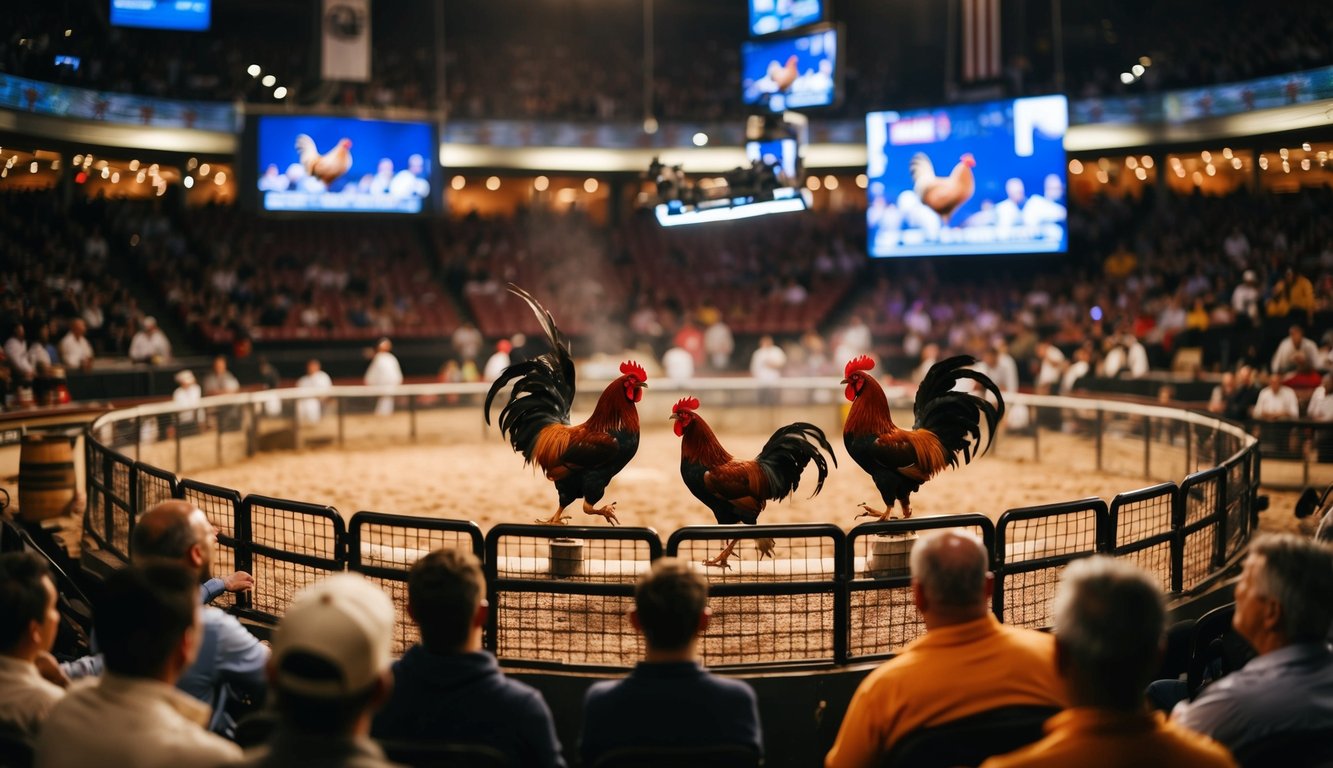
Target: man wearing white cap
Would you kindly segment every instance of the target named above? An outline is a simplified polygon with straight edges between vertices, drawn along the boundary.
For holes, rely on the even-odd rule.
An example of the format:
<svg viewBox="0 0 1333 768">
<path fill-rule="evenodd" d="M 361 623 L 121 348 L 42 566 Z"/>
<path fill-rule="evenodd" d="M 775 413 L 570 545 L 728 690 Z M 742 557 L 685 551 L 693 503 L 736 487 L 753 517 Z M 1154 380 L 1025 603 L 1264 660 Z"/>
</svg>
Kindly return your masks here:
<svg viewBox="0 0 1333 768">
<path fill-rule="evenodd" d="M 271 691 L 275 694 L 278 726 L 266 744 L 236 766 L 255 768 L 314 764 L 325 768 L 394 768 L 378 745 L 368 737 L 373 713 L 387 699 L 392 689 L 391 646 L 395 612 L 389 596 L 359 575 L 344 572 L 307 587 L 295 596 L 273 638 L 268 673 Z"/>
<path fill-rule="evenodd" d="M 141 329 L 135 333 L 132 338 L 129 350 L 129 356 L 132 361 L 158 364 L 171 358 L 171 345 L 164 333 L 160 330 L 154 317 L 146 315 L 141 322 Z"/>
</svg>

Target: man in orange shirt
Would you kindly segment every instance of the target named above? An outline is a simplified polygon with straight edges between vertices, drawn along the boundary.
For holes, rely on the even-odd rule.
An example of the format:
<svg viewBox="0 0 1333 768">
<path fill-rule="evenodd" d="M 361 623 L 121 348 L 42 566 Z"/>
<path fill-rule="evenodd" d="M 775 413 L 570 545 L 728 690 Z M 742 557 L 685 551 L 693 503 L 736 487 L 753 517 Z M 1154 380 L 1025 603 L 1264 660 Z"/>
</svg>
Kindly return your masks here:
<svg viewBox="0 0 1333 768">
<path fill-rule="evenodd" d="M 852 768 L 875 765 L 903 736 L 919 729 L 943 724 L 999 707 L 1014 706 L 1046 706 L 1059 709 L 1066 705 L 1065 687 L 1055 672 L 1055 640 L 1047 634 L 1000 624 L 989 611 L 994 579 L 988 568 L 988 553 L 980 539 L 960 531 L 943 531 L 921 539 L 912 550 L 910 562 L 914 601 L 928 632 L 905 647 L 901 653 L 871 673 L 857 688 L 825 764 L 826 768 Z"/>
<path fill-rule="evenodd" d="M 981 768 L 1040 768 L 1076 765 L 1082 768 L 1156 768 L 1227 768 L 1236 766 L 1226 747 L 1167 720 L 1163 714 L 1149 709 L 1142 692 L 1159 665 L 1164 641 L 1165 608 L 1162 594 L 1152 579 L 1135 565 L 1100 556 L 1075 562 L 1066 569 L 1055 602 L 1056 663 L 1061 677 L 1067 682 L 1071 707 L 1045 722 L 1046 738 L 1012 753 L 987 760 Z"/>
</svg>

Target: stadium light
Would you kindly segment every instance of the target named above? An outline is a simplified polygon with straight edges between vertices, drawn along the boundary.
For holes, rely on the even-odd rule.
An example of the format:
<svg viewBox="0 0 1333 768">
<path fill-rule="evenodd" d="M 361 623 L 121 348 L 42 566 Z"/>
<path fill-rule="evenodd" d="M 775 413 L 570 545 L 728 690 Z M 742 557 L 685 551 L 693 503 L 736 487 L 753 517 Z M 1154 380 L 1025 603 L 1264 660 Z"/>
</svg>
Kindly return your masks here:
<svg viewBox="0 0 1333 768">
<path fill-rule="evenodd" d="M 261 82 L 264 87 L 273 87 L 276 83 L 276 78 L 273 74 L 268 74 L 262 78 Z"/>
<path fill-rule="evenodd" d="M 281 100 L 285 98 L 288 94 L 288 89 L 284 86 L 278 86 L 273 93 L 274 98 Z"/>
<path fill-rule="evenodd" d="M 709 137 L 704 132 L 698 132 L 693 135 L 692 140 L 695 146 L 702 147 L 708 144 Z"/>
<path fill-rule="evenodd" d="M 1132 83 L 1135 79 L 1134 75 L 1129 72 L 1121 72 L 1120 79 L 1122 83 L 1127 85 Z"/>
<path fill-rule="evenodd" d="M 252 77 L 257 78 L 262 72 L 262 68 L 257 64 L 251 64 L 247 69 L 247 73 Z"/>
</svg>

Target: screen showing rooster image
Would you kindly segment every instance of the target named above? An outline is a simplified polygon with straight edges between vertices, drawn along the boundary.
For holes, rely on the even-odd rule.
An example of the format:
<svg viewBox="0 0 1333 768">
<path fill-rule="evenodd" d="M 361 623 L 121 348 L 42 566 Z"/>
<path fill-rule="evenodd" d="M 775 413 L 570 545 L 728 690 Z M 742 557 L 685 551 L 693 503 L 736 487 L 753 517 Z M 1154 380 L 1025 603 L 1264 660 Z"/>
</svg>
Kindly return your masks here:
<svg viewBox="0 0 1333 768">
<path fill-rule="evenodd" d="M 1062 253 L 1068 250 L 1065 137 L 1069 120 L 1066 97 L 1054 95 L 932 109 L 878 112 L 867 114 L 868 182 L 868 249 L 872 257 L 1046 253 Z"/>
<path fill-rule="evenodd" d="M 824 0 L 750 0 L 749 7 L 750 28 L 752 36 L 760 36 L 797 28 L 820 21 L 823 17 Z"/>
<path fill-rule="evenodd" d="M 837 26 L 822 25 L 817 29 L 793 36 L 770 38 L 744 43 L 742 49 L 742 102 L 777 114 L 786 111 L 835 106 L 839 101 L 841 72 Z"/>
<path fill-rule="evenodd" d="M 434 184 L 433 174 L 436 152 L 431 124 L 318 116 L 260 116 L 257 128 L 257 184 L 263 211 L 317 212 L 418 213 L 428 210 Z"/>
</svg>

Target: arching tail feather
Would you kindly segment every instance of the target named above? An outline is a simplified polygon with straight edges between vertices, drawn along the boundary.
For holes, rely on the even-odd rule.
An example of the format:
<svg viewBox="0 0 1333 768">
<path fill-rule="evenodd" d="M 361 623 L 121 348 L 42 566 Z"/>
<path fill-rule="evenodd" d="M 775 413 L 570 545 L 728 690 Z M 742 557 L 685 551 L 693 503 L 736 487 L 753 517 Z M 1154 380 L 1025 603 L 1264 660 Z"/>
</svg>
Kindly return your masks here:
<svg viewBox="0 0 1333 768">
<path fill-rule="evenodd" d="M 757 461 L 764 472 L 771 492 L 770 499 L 782 499 L 797 490 L 802 473 L 807 465 L 813 461 L 818 469 L 817 484 L 811 498 L 821 491 L 828 474 L 828 464 L 820 448 L 827 453 L 837 467 L 836 456 L 823 431 L 815 425 L 804 422 L 797 422 L 780 428 L 772 435 L 759 454 Z"/>
<path fill-rule="evenodd" d="M 508 290 L 522 299 L 529 305 L 542 328 L 555 355 L 555 365 L 568 385 L 567 399 L 572 402 L 575 392 L 575 374 L 569 340 L 557 327 L 551 314 L 529 292 L 510 282 Z"/>
<path fill-rule="evenodd" d="M 989 449 L 993 436 L 1005 409 L 1002 394 L 992 380 L 984 374 L 966 367 L 976 362 L 974 358 L 964 355 L 949 358 L 934 365 L 927 374 L 918 391 L 914 406 L 916 421 L 915 428 L 928 430 L 934 433 L 949 454 L 948 459 L 950 466 L 957 466 L 956 454 L 962 452 L 964 464 Z M 976 381 L 997 400 L 995 404 L 982 397 L 953 390 L 960 378 Z M 987 442 L 980 450 L 974 450 L 980 441 L 981 423 L 984 419 L 987 427 Z"/>
</svg>

